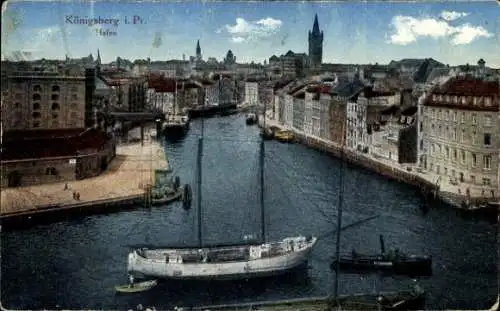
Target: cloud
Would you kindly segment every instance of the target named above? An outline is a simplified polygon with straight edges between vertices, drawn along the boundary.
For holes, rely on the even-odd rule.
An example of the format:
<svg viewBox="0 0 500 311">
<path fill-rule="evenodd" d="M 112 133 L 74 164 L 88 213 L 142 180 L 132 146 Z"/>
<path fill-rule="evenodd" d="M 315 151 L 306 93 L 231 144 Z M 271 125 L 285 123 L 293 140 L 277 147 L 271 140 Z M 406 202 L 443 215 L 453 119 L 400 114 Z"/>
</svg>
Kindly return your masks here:
<svg viewBox="0 0 500 311">
<path fill-rule="evenodd" d="M 456 26 L 451 25 L 447 20 L 429 17 L 423 18 L 417 18 L 409 16 L 394 16 L 390 25 L 393 29 L 393 33 L 389 37 L 388 43 L 399 45 L 407 45 L 416 41 L 420 38 L 434 38 L 432 39 L 449 38 L 452 45 L 459 45 L 468 44 L 478 38 L 483 37 L 488 38 L 494 36 L 481 26 L 475 26 L 468 23 Z M 450 13 L 457 13 L 452 17 L 456 17 L 458 13 L 461 17 L 468 13 L 447 12 Z"/>
<path fill-rule="evenodd" d="M 240 18 L 236 18 L 236 23 L 233 25 L 225 25 L 224 27 L 226 31 L 230 34 L 232 42 L 238 43 L 257 40 L 269 37 L 277 33 L 282 25 L 282 21 L 268 17 L 259 20 L 253 21 L 246 21 L 245 19 L 238 17 Z M 218 33 L 221 31 L 219 29 Z"/>
<path fill-rule="evenodd" d="M 442 11 L 440 15 L 440 17 L 446 21 L 453 21 L 460 18 L 465 17 L 469 15 L 469 13 L 452 11 Z"/>
</svg>

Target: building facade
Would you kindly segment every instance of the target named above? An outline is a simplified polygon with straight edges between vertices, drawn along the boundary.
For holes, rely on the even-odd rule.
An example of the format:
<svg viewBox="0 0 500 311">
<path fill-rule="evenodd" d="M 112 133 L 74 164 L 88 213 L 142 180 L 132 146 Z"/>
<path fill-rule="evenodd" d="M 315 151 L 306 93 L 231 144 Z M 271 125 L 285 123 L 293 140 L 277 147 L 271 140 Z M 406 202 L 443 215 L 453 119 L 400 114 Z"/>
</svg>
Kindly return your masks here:
<svg viewBox="0 0 500 311">
<path fill-rule="evenodd" d="M 6 134 L 2 152 L 1 171 L 1 188 L 10 187 L 27 186 L 40 184 L 84 179 L 99 175 L 106 169 L 116 153 L 116 143 L 113 138 L 99 130 L 93 128 L 86 130 L 81 129 L 63 130 L 49 130 L 51 135 L 43 135 L 48 130 L 34 131 L 14 131 Z M 60 137 L 53 138 L 56 133 Z"/>
<path fill-rule="evenodd" d="M 246 81 L 245 84 L 245 89 L 244 93 L 245 98 L 244 102 L 249 105 L 257 105 L 259 102 L 259 89 L 258 82 L 254 81 Z"/>
<path fill-rule="evenodd" d="M 419 99 L 418 150 L 420 167 L 442 179 L 441 183 L 454 186 L 455 194 L 478 197 L 485 197 L 498 196 L 498 156 L 500 144 L 499 103 L 499 81 L 492 82 L 468 76 L 465 77 L 453 77 L 444 83 L 433 88 Z"/>
<path fill-rule="evenodd" d="M 83 128 L 91 123 L 91 108 L 93 97 L 93 88 L 89 86 L 89 81 L 94 84 L 94 77 L 93 72 L 87 73 L 88 77 L 82 74 L 71 76 L 63 75 L 59 73 L 29 72 L 20 72 L 9 75 L 7 83 L 3 92 L 4 108 L 2 115 L 2 123 L 4 127 L 4 131 L 17 130 L 67 129 L 74 128 Z M 89 108 L 90 112 L 86 113 Z"/>
</svg>

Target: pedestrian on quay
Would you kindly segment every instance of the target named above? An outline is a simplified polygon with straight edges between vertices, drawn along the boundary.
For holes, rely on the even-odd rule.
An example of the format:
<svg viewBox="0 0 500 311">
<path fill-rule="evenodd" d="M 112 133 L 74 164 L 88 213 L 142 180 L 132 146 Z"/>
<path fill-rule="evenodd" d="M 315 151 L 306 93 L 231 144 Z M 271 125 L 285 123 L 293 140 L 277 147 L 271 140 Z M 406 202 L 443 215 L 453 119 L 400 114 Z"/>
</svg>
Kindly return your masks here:
<svg viewBox="0 0 500 311">
<path fill-rule="evenodd" d="M 76 200 L 76 191 L 73 191 L 73 199 Z"/>
<path fill-rule="evenodd" d="M 79 201 L 80 201 L 80 194 L 78 191 L 76 194 L 76 200 Z"/>
<path fill-rule="evenodd" d="M 69 188 L 68 183 L 65 183 L 64 191 L 65 190 L 69 190 Z"/>
</svg>

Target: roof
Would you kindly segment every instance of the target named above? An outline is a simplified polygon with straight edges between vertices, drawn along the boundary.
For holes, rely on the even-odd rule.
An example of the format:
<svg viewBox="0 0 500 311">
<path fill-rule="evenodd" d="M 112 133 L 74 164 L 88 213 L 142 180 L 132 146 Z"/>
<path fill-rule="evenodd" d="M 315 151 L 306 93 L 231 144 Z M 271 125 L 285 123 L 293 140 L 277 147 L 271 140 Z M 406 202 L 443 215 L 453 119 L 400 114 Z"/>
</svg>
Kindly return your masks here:
<svg viewBox="0 0 500 311">
<path fill-rule="evenodd" d="M 286 79 L 288 80 L 281 80 L 276 82 L 274 86 L 274 89 L 275 91 L 279 89 L 283 88 L 288 85 L 292 83 L 295 80 L 291 79 Z"/>
<path fill-rule="evenodd" d="M 175 79 L 167 78 L 165 78 L 162 74 L 161 76 L 150 74 L 148 78 L 148 87 L 151 88 L 155 89 L 156 92 L 175 92 L 175 85 L 176 83 Z"/>
<path fill-rule="evenodd" d="M 365 89 L 365 84 L 358 80 L 354 80 L 353 82 L 350 82 L 346 84 L 340 85 L 336 88 L 334 88 L 331 92 L 334 94 L 344 97 L 350 98 L 358 94 Z"/>
<path fill-rule="evenodd" d="M 448 67 L 436 67 L 438 68 L 433 68 L 429 75 L 427 76 L 427 80 L 424 82 L 431 82 L 437 78 L 442 77 L 449 75 L 449 74 L 452 69 Z"/>
<path fill-rule="evenodd" d="M 444 65 L 432 59 L 425 59 L 423 63 L 420 66 L 415 73 L 413 78 L 416 83 L 425 83 L 428 79 L 434 68 L 444 67 Z"/>
<path fill-rule="evenodd" d="M 411 106 L 407 108 L 402 111 L 401 114 L 405 116 L 411 116 L 417 113 L 418 109 L 417 106 Z"/>
<path fill-rule="evenodd" d="M 386 115 L 393 115 L 397 113 L 400 110 L 398 106 L 396 105 L 391 105 L 391 106 L 381 111 L 381 114 Z"/>
<path fill-rule="evenodd" d="M 95 84 L 96 90 L 109 90 L 110 88 L 110 86 L 102 79 L 98 77 L 95 80 Z"/>
<path fill-rule="evenodd" d="M 364 91 L 364 97 L 368 98 L 384 96 L 391 96 L 395 95 L 395 92 L 387 91 L 376 91 L 371 87 L 367 87 Z"/>
<path fill-rule="evenodd" d="M 457 77 L 451 78 L 446 82 L 442 85 L 436 86 L 432 91 L 432 93 L 437 94 L 461 95 L 468 96 L 498 96 L 500 89 L 498 81 L 485 81 L 477 78 L 465 76 L 466 77 Z"/>
<path fill-rule="evenodd" d="M 3 143 L 1 156 L 3 160 L 38 159 L 52 157 L 67 157 L 79 155 L 79 151 L 86 149 L 101 149 L 111 138 L 105 133 L 97 129 L 92 128 L 88 130 L 79 129 L 71 130 L 51 130 L 29 131 L 21 131 L 9 132 L 4 135 L 9 138 Z"/>
</svg>

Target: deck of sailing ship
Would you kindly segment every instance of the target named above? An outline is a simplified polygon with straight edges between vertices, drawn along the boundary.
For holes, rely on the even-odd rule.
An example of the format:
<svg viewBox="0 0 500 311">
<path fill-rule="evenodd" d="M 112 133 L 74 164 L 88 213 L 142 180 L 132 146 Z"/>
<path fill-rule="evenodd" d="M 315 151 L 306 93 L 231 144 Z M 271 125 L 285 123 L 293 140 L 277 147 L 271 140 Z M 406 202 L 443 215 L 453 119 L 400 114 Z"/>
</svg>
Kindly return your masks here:
<svg viewBox="0 0 500 311">
<path fill-rule="evenodd" d="M 302 264 L 306 261 L 318 238 L 310 237 L 285 238 L 281 241 L 256 245 L 241 245 L 215 248 L 185 249 L 139 249 L 129 255 L 129 273 L 137 272 L 151 276 L 163 278 L 192 279 L 234 279 L 267 276 L 283 273 Z"/>
</svg>

